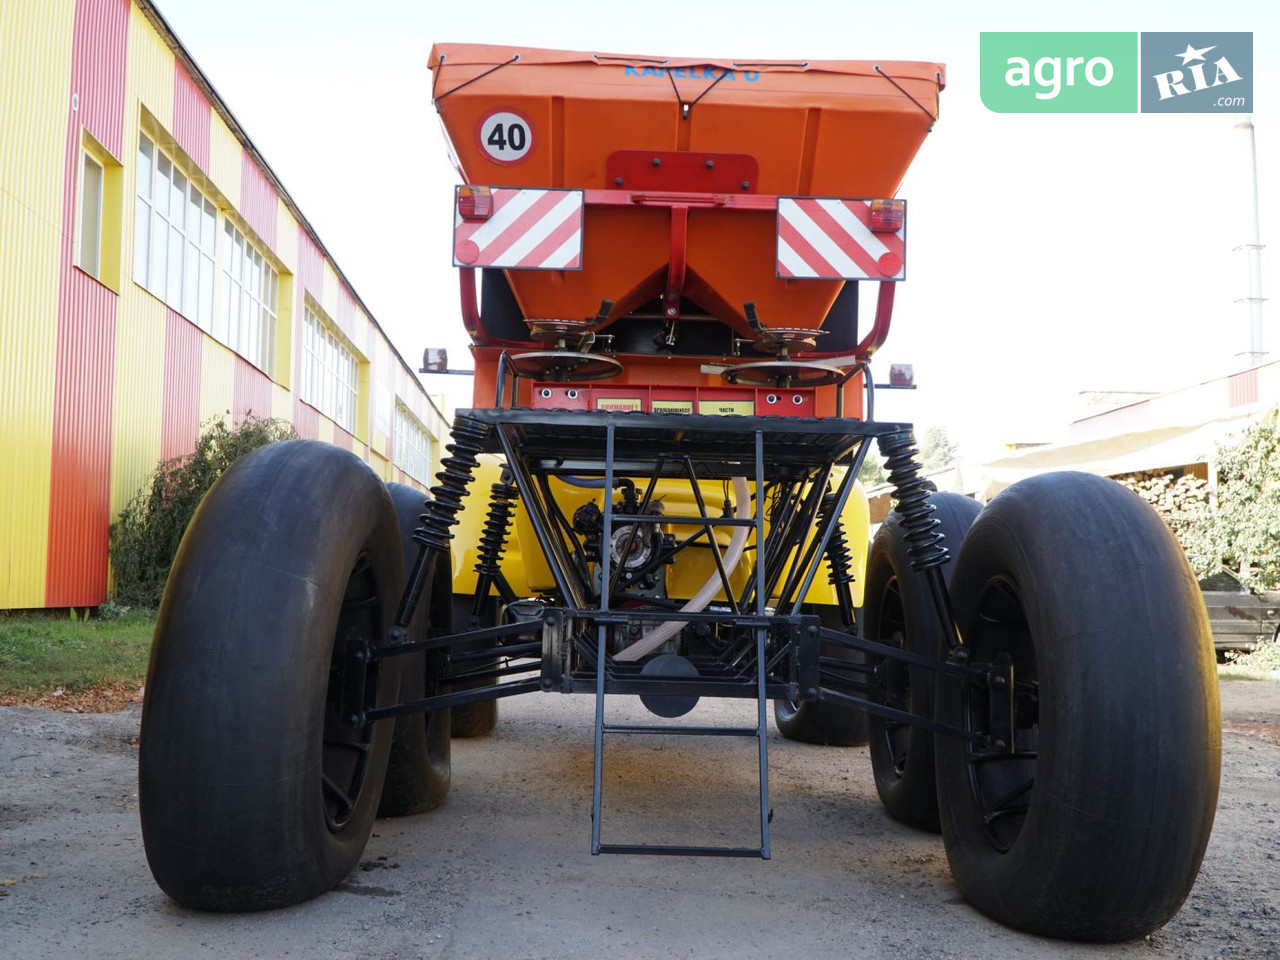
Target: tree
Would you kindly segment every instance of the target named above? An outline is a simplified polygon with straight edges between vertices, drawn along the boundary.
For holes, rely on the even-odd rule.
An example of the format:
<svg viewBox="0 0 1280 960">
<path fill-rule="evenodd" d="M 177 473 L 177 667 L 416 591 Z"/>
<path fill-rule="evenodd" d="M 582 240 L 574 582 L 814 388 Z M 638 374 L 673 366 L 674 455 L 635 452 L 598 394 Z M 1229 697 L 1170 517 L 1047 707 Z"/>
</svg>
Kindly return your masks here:
<svg viewBox="0 0 1280 960">
<path fill-rule="evenodd" d="M 925 470 L 935 470 L 948 466 L 957 460 L 959 452 L 958 447 L 950 438 L 944 426 L 931 426 L 925 430 L 919 442 L 920 460 Z"/>
<path fill-rule="evenodd" d="M 1275 589 L 1280 586 L 1280 433 L 1277 410 L 1273 409 L 1246 429 L 1237 439 L 1219 444 L 1215 463 L 1216 491 L 1211 503 L 1188 520 L 1180 531 L 1175 528 L 1199 576 L 1211 575 L 1226 566 L 1234 570 L 1245 585 L 1255 589 Z"/>
<path fill-rule="evenodd" d="M 945 467 L 955 462 L 958 456 L 958 447 L 950 438 L 944 426 L 935 426 L 926 429 L 916 444 L 919 453 L 917 458 L 924 470 L 933 470 Z M 878 449 L 874 447 L 869 452 L 858 474 L 858 479 L 864 487 L 871 488 L 884 484 L 889 480 L 882 460 L 878 455 Z"/>
<path fill-rule="evenodd" d="M 115 579 L 115 599 L 122 604 L 146 607 L 158 607 L 179 543 L 199 503 L 216 480 L 235 461 L 255 448 L 297 436 L 291 424 L 283 420 L 248 417 L 232 431 L 221 418 L 205 423 L 193 453 L 161 462 L 146 485 L 133 497 L 110 528 L 109 554 Z"/>
</svg>

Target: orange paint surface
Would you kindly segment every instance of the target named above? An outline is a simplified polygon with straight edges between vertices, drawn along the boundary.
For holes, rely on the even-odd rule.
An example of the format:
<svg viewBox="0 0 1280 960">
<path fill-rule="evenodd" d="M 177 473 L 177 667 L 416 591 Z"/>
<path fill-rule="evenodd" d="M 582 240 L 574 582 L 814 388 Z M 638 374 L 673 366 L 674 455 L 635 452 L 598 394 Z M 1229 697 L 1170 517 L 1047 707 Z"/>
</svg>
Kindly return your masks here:
<svg viewBox="0 0 1280 960">
<path fill-rule="evenodd" d="M 891 61 L 737 62 L 584 53 L 468 44 L 442 44 L 431 50 L 433 94 L 466 182 L 476 185 L 624 190 L 605 173 L 615 151 L 673 151 L 747 155 L 759 163 L 758 181 L 741 192 L 779 196 L 892 197 L 936 117 L 946 69 L 941 64 Z M 687 266 L 682 293 L 743 335 L 749 333 L 742 304 L 754 301 L 761 319 L 770 326 L 820 327 L 843 282 L 783 279 L 775 276 L 776 222 L 774 211 L 694 207 L 688 214 Z M 582 271 L 507 270 L 521 312 L 529 318 L 582 319 L 595 316 L 605 298 L 614 301 L 609 323 L 664 293 L 671 246 L 671 213 L 665 206 L 587 206 Z M 514 162 L 499 162 L 479 131 L 498 112 L 522 118 L 529 128 L 529 145 Z M 628 377 L 671 376 L 679 361 L 656 360 L 656 366 L 628 357 Z M 667 188 L 673 193 L 698 189 L 674 174 Z M 475 396 L 493 396 L 479 376 Z M 706 382 L 688 357 L 686 374 Z"/>
</svg>

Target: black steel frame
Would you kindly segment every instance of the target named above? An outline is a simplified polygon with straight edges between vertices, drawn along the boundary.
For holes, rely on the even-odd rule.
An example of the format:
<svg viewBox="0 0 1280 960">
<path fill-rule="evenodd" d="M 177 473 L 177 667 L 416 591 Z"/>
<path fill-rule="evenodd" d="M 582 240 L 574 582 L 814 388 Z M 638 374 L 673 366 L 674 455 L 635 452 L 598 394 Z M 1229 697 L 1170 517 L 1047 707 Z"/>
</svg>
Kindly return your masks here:
<svg viewBox="0 0 1280 960">
<path fill-rule="evenodd" d="M 376 659 L 429 650 L 440 662 L 439 686 L 423 699 L 367 711 L 369 721 L 543 690 L 596 693 L 592 852 L 769 857 L 766 706 L 769 699 L 822 700 L 853 706 L 890 721 L 909 722 L 990 749 L 993 735 L 972 733 L 886 704 L 881 666 L 889 660 L 932 671 L 944 679 L 987 685 L 991 669 L 968 665 L 939 566 L 947 560 L 915 461 L 910 425 L 843 418 L 735 417 L 499 407 L 458 411 L 450 457 L 416 538 L 427 550 L 446 539 L 478 453 L 501 454 L 525 509 L 556 586 L 537 615 L 519 622 L 417 638 L 404 636 L 420 586 L 416 567 L 390 641 L 369 653 Z M 658 734 L 755 737 L 759 742 L 761 843 L 758 848 L 604 844 L 601 839 L 603 745 L 606 734 Z M 847 621 L 845 631 L 826 629 L 806 609 L 804 599 L 840 533 L 839 517 L 873 441 L 887 458 L 919 575 L 925 577 L 949 641 L 950 657 L 937 660 L 858 635 Z M 598 576 L 591 575 L 582 539 L 557 503 L 550 481 L 557 476 L 596 482 L 604 490 L 601 544 L 609 545 L 617 525 L 653 522 L 692 530 L 631 574 L 614 567 L 608 546 L 597 553 Z M 756 727 L 727 729 L 606 723 L 605 699 L 609 694 L 754 698 L 758 706 Z M 639 664 L 617 659 L 608 652 L 615 631 L 663 621 L 709 625 L 727 639 L 716 653 L 691 657 L 698 677 L 645 676 Z M 640 607 L 625 592 L 638 578 L 685 549 L 710 549 L 726 600 L 699 613 L 683 613 L 655 601 Z M 757 490 L 749 519 L 711 515 L 699 483 L 744 476 Z M 657 518 L 648 512 L 659 478 L 687 480 L 698 514 Z M 749 572 L 736 591 L 714 537 L 717 527 L 746 527 L 751 531 L 743 556 Z M 645 489 L 636 509 L 619 511 L 612 492 L 620 481 Z M 869 653 L 867 663 L 821 656 L 824 643 Z M 848 586 L 832 576 L 842 613 L 851 621 Z M 493 577 L 481 575 L 476 605 L 488 595 Z"/>
</svg>

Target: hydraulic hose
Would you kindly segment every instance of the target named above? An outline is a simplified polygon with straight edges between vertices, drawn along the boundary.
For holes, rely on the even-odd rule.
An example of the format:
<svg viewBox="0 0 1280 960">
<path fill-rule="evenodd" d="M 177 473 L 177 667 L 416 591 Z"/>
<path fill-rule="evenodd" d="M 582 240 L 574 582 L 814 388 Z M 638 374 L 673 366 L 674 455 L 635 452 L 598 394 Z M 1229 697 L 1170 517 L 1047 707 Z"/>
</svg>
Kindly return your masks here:
<svg viewBox="0 0 1280 960">
<path fill-rule="evenodd" d="M 638 640 L 622 650 L 614 658 L 620 661 L 636 661 L 651 653 L 676 635 L 687 625 L 687 621 L 666 621 L 657 626 Z M 723 586 L 718 570 L 712 573 L 698 592 L 679 610 L 683 613 L 699 613 L 707 606 Z M 735 526 L 724 559 L 725 577 L 731 576 L 741 559 L 750 529 L 745 526 Z M 733 477 L 732 484 L 736 520 L 750 519 L 751 503 L 747 480 L 743 477 Z M 711 549 L 719 549 L 713 541 Z"/>
</svg>

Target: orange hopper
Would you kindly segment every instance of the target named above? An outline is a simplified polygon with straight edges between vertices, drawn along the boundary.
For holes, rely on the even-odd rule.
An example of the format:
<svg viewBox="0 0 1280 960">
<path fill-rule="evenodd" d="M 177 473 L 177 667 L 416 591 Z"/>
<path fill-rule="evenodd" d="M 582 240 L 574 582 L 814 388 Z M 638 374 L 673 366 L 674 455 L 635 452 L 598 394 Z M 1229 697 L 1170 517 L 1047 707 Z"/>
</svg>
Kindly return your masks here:
<svg viewBox="0 0 1280 960">
<path fill-rule="evenodd" d="M 766 326 L 822 328 L 845 282 L 838 279 L 799 279 L 778 275 L 778 197 L 891 198 L 935 119 L 945 74 L 941 64 L 891 61 L 749 62 L 648 57 L 463 44 L 440 44 L 431 49 L 432 94 L 466 185 L 584 190 L 579 269 L 505 269 L 520 319 L 596 320 L 599 333 L 637 315 L 703 325 L 704 334 L 686 336 L 679 380 L 702 381 L 693 357 L 724 356 L 732 336 L 753 337 L 744 304 L 752 302 Z M 517 323 L 490 324 L 487 301 L 484 321 L 468 318 L 480 368 L 486 365 L 487 348 L 525 343 Z M 652 378 L 656 355 L 628 360 L 626 378 Z M 612 347 L 623 359 L 637 353 L 622 336 Z M 817 351 L 831 353 L 849 347 L 828 336 Z M 472 279 L 464 269 L 464 312 Z M 669 351 L 660 358 L 669 377 L 673 359 Z"/>
</svg>

